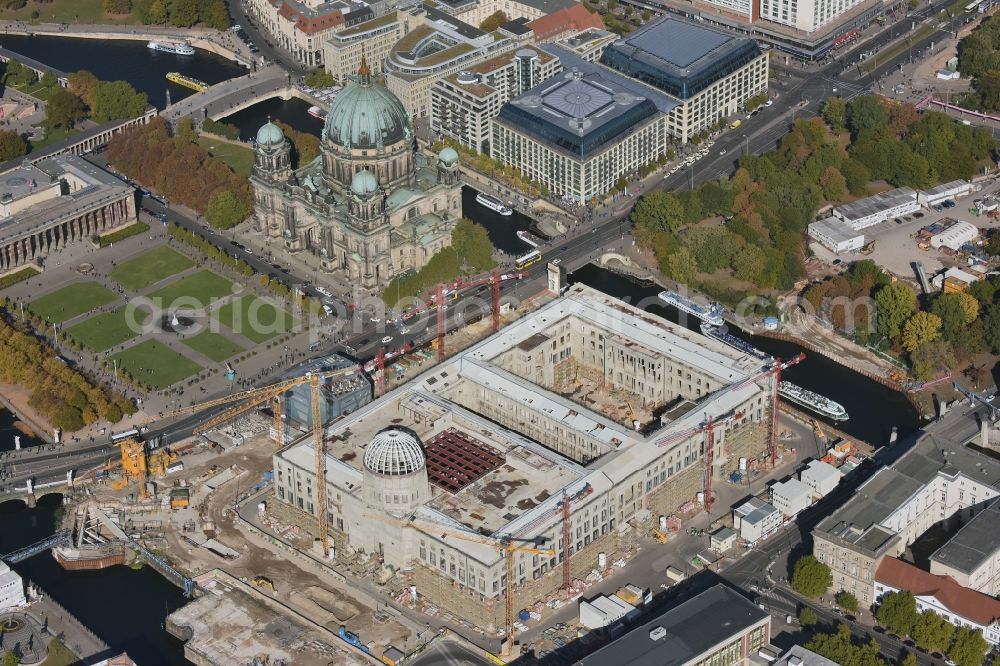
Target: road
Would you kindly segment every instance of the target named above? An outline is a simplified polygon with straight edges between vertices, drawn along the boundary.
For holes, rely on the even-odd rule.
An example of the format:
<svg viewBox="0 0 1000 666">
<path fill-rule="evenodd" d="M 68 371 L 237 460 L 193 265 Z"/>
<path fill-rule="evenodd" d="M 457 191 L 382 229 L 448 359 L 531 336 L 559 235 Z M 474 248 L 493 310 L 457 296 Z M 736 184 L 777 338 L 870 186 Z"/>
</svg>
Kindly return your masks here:
<svg viewBox="0 0 1000 666">
<path fill-rule="evenodd" d="M 413 666 L 488 666 L 490 662 L 486 658 L 455 642 L 447 640 L 438 640 L 415 660 L 411 662 Z"/>
</svg>

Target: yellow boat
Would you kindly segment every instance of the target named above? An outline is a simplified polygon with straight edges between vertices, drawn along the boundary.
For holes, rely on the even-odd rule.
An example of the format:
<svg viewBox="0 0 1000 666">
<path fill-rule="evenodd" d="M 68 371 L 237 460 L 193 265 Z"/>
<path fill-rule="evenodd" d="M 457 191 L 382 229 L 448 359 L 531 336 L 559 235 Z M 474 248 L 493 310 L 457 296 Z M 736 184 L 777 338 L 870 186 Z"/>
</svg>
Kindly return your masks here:
<svg viewBox="0 0 1000 666">
<path fill-rule="evenodd" d="M 203 92 L 209 88 L 209 85 L 201 81 L 176 72 L 170 72 L 165 75 L 167 80 L 194 90 L 198 92 Z"/>
</svg>

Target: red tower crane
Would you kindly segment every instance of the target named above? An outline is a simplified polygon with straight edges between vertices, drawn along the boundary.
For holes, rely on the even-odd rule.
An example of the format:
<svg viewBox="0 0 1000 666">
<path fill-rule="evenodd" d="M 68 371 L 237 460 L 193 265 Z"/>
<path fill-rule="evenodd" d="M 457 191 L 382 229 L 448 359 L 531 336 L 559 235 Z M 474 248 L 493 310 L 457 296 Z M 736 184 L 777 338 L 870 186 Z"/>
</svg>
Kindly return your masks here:
<svg viewBox="0 0 1000 666">
<path fill-rule="evenodd" d="M 439 363 L 444 361 L 445 357 L 444 337 L 445 329 L 445 313 L 444 288 L 444 284 L 438 284 L 436 288 L 437 327 L 437 359 Z"/>
<path fill-rule="evenodd" d="M 381 346 L 377 355 L 376 370 L 376 397 L 382 396 L 385 392 L 385 347 Z"/>
<path fill-rule="evenodd" d="M 563 574 L 563 581 L 562 590 L 569 592 L 572 580 L 570 561 L 571 525 L 571 504 L 585 497 L 593 492 L 593 488 L 590 483 L 586 483 L 578 492 L 571 496 L 564 490 L 562 498 L 557 505 L 562 514 L 563 560 L 562 564 Z"/>
</svg>

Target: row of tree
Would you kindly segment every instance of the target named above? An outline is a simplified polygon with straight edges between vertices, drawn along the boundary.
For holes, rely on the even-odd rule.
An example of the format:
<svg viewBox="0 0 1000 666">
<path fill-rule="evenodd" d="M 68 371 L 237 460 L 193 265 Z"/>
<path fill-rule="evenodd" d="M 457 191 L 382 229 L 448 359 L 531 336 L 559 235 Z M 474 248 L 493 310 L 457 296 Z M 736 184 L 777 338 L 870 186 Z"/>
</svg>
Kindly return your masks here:
<svg viewBox="0 0 1000 666">
<path fill-rule="evenodd" d="M 134 127 L 117 135 L 110 143 L 108 151 L 109 161 L 114 167 L 134 180 L 161 193 L 170 199 L 203 214 L 212 226 L 225 229 L 241 222 L 252 210 L 252 194 L 248 179 L 234 172 L 227 164 L 211 156 L 207 150 L 196 142 L 197 136 L 188 122 L 178 123 L 177 136 L 171 136 L 166 122 L 159 117 L 148 124 Z"/>
<path fill-rule="evenodd" d="M 958 50 L 959 58 L 958 68 L 963 76 L 972 79 L 973 92 L 960 99 L 959 103 L 969 108 L 975 108 L 986 111 L 1000 110 L 1000 17 L 995 14 L 984 20 L 971 34 L 960 41 Z"/>
<path fill-rule="evenodd" d="M 4 308 L 0 314 L 0 382 L 24 386 L 31 391 L 29 402 L 50 425 L 68 432 L 73 432 L 102 418 L 113 423 L 135 412 L 135 406 L 121 395 L 91 384 L 85 376 L 63 361 L 45 341 L 33 335 L 28 327 L 17 324 L 10 316 L 10 302 L 5 299 Z"/>
<path fill-rule="evenodd" d="M 134 14 L 140 23 L 151 25 L 168 25 L 187 28 L 198 24 L 219 30 L 227 30 L 231 24 L 225 0 L 104 0 L 104 13 L 117 15 Z"/>
<path fill-rule="evenodd" d="M 980 630 L 973 630 L 967 627 L 955 627 L 943 617 L 929 610 L 918 611 L 914 595 L 908 591 L 886 593 L 881 599 L 875 614 L 877 621 L 889 631 L 900 636 L 909 636 L 921 648 L 926 651 L 938 651 L 946 653 L 950 660 L 959 666 L 978 666 L 983 663 L 983 659 L 989 647 Z"/>
<path fill-rule="evenodd" d="M 383 300 L 390 307 L 394 307 L 398 303 L 418 296 L 438 284 L 450 282 L 460 276 L 480 274 L 494 267 L 495 263 L 492 257 L 494 248 L 484 227 L 466 218 L 462 218 L 457 222 L 452 234 L 452 245 L 436 253 L 421 270 L 402 277 L 395 278 L 383 291 Z"/>
</svg>

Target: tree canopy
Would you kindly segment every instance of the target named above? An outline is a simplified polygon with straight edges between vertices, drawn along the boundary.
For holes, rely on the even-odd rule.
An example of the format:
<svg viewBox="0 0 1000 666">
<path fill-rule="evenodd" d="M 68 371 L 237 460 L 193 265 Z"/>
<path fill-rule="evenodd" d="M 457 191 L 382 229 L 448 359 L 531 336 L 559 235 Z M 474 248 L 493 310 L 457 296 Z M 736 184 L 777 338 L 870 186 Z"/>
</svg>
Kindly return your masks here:
<svg viewBox="0 0 1000 666">
<path fill-rule="evenodd" d="M 986 653 L 990 647 L 980 630 L 973 630 L 967 627 L 960 627 L 955 630 L 952 644 L 947 652 L 948 658 L 958 666 L 978 666 L 982 664 Z"/>
<path fill-rule="evenodd" d="M 4 162 L 15 159 L 28 153 L 28 146 L 21 136 L 11 130 L 0 130 L 0 162 Z"/>
<path fill-rule="evenodd" d="M 863 644 L 855 643 L 847 626 L 841 622 L 834 633 L 819 633 L 815 635 L 807 642 L 806 648 L 843 666 L 887 666 L 886 661 L 880 656 L 878 644 L 873 640 Z"/>
<path fill-rule="evenodd" d="M 127 81 L 103 81 L 98 84 L 94 93 L 94 103 L 91 109 L 91 118 L 98 122 L 103 122 L 136 117 L 143 113 L 148 105 L 147 94 L 138 92 Z"/>
<path fill-rule="evenodd" d="M 886 593 L 882 596 L 875 614 L 878 623 L 893 633 L 902 636 L 910 635 L 919 618 L 916 608 L 916 600 L 912 593 L 907 591 Z"/>
<path fill-rule="evenodd" d="M 833 582 L 832 575 L 829 567 L 811 555 L 804 555 L 797 560 L 793 569 L 792 586 L 795 591 L 807 597 L 817 597 L 827 592 Z"/>
<path fill-rule="evenodd" d="M 490 32 L 494 31 L 509 20 L 505 12 L 501 10 L 497 10 L 497 11 L 485 18 L 480 24 L 480 29 L 486 32 Z"/>
</svg>

